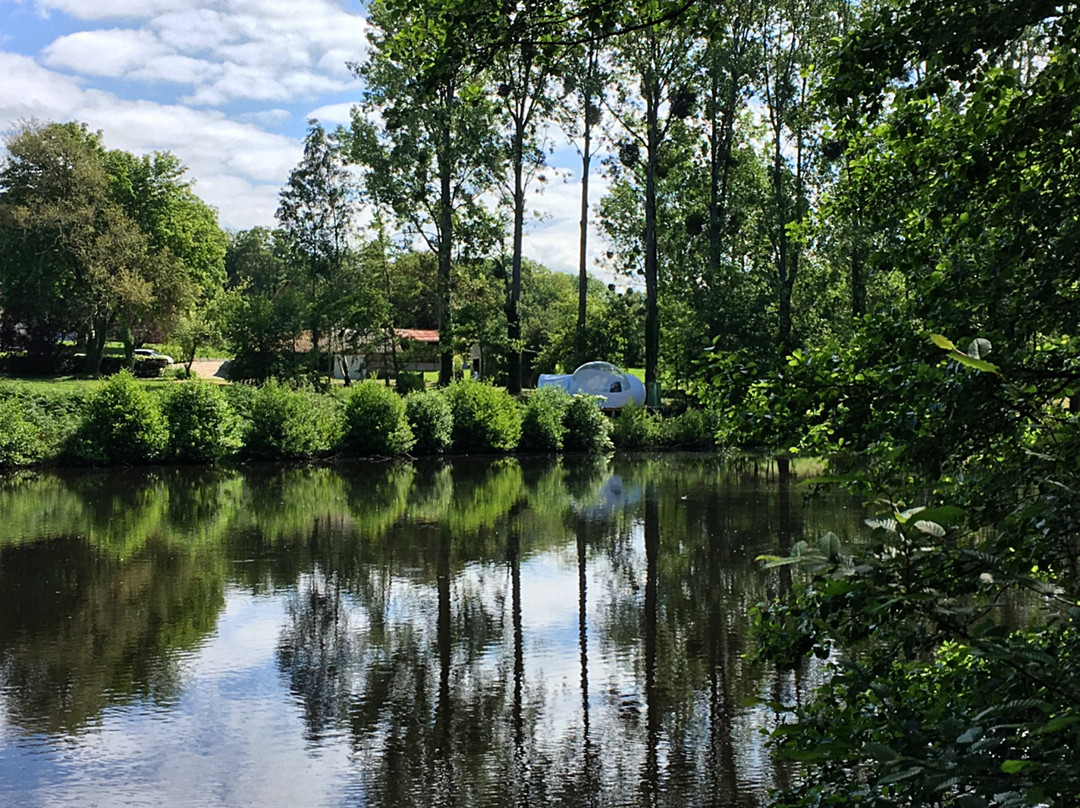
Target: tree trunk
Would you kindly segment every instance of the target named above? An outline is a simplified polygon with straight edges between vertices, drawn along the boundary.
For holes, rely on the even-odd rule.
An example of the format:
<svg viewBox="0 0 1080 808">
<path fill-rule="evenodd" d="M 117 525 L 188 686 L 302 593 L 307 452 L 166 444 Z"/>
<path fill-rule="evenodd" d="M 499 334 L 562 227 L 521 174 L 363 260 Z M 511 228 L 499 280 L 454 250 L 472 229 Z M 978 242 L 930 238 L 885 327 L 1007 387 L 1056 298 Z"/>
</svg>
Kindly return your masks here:
<svg viewBox="0 0 1080 808">
<path fill-rule="evenodd" d="M 515 124 L 513 147 L 514 175 L 514 189 L 513 193 L 514 211 L 512 269 L 509 300 L 507 308 L 507 335 L 509 344 L 507 350 L 507 391 L 512 395 L 519 395 L 522 388 L 520 303 L 524 213 L 523 158 L 524 120 L 518 120 Z"/>
<path fill-rule="evenodd" d="M 437 281 L 439 342 L 440 360 L 439 385 L 445 387 L 452 381 L 453 357 L 451 328 L 450 293 L 452 246 L 452 197 L 450 108 L 453 92 L 452 86 L 444 88 L 445 119 L 441 133 L 442 147 L 438 157 L 440 177 L 440 214 L 438 254 L 439 261 Z"/>
<path fill-rule="evenodd" d="M 645 259 L 646 310 L 645 329 L 645 381 L 647 390 L 657 379 L 660 329 L 658 311 L 658 261 L 656 178 L 658 164 L 659 132 L 658 109 L 660 90 L 654 79 L 646 91 L 647 137 Z"/>
<path fill-rule="evenodd" d="M 584 100 L 585 114 L 584 139 L 582 157 L 582 168 L 581 213 L 579 227 L 578 314 L 575 335 L 575 361 L 578 366 L 586 362 L 587 340 L 586 324 L 587 308 L 587 252 L 589 193 L 589 175 L 591 160 L 591 135 L 590 114 L 592 102 L 592 93 L 587 88 Z"/>
</svg>

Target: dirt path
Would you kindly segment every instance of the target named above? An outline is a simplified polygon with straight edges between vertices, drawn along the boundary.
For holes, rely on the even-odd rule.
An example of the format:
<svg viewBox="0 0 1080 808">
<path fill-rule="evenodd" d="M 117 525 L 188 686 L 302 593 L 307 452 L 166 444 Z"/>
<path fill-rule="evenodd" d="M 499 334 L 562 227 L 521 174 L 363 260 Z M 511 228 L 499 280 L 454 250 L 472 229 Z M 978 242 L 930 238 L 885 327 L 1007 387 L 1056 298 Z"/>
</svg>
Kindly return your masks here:
<svg viewBox="0 0 1080 808">
<path fill-rule="evenodd" d="M 225 383 L 226 380 L 223 371 L 223 366 L 227 364 L 228 360 L 214 359 L 197 359 L 192 363 L 191 370 L 196 376 L 221 383 Z"/>
</svg>

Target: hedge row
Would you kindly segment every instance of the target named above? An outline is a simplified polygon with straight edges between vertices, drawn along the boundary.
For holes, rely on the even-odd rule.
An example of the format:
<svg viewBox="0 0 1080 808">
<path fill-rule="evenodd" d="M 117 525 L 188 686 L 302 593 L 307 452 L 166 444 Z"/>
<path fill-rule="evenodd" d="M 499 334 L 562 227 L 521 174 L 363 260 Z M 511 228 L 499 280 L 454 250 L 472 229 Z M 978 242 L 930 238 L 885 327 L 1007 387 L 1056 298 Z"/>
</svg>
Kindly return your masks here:
<svg viewBox="0 0 1080 808">
<path fill-rule="evenodd" d="M 463 381 L 444 390 L 414 391 L 403 397 L 378 381 L 365 381 L 346 390 L 321 394 L 271 381 L 258 388 L 242 385 L 223 387 L 196 381 L 184 382 L 160 391 L 150 391 L 125 371 L 114 376 L 94 395 L 44 398 L 5 391 L 0 397 L 0 467 L 18 467 L 47 461 L 91 464 L 210 463 L 229 457 L 269 460 L 299 460 L 333 456 L 395 456 L 407 454 L 498 453 L 520 450 L 597 452 L 611 448 L 698 447 L 712 446 L 715 429 L 704 414 L 691 410 L 679 417 L 663 419 L 642 409 L 628 408 L 614 421 L 605 416 L 591 399 L 548 388 L 536 391 L 521 405 L 503 390 L 475 381 Z"/>
</svg>

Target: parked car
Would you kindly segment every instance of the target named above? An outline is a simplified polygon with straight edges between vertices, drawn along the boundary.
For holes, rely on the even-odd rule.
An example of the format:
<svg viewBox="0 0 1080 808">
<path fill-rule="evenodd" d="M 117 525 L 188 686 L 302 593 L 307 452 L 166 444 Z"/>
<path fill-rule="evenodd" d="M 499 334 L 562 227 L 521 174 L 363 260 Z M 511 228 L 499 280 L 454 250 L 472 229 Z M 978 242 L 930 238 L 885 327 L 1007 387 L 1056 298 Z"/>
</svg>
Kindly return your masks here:
<svg viewBox="0 0 1080 808">
<path fill-rule="evenodd" d="M 159 359 L 164 360 L 170 364 L 174 364 L 174 359 L 170 356 L 153 349 L 145 348 L 134 349 L 134 356 L 150 359 Z"/>
</svg>

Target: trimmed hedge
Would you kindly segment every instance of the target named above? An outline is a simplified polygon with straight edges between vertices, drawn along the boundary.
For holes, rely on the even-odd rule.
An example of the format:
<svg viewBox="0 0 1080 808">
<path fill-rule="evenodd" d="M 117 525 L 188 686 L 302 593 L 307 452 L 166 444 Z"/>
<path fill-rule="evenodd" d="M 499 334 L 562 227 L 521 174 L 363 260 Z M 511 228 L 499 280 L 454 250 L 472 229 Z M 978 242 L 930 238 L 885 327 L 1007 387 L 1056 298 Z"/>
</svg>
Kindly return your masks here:
<svg viewBox="0 0 1080 808">
<path fill-rule="evenodd" d="M 564 419 L 571 402 L 571 396 L 563 389 L 556 387 L 544 387 L 533 392 L 526 401 L 522 418 L 522 432 L 520 448 L 532 451 L 553 452 L 561 450 L 566 430 Z"/>
<path fill-rule="evenodd" d="M 250 402 L 249 420 L 244 437 L 244 451 L 248 456 L 259 459 L 287 460 L 308 459 L 327 454 L 338 439 L 340 428 L 335 402 L 327 396 L 320 396 L 308 390 L 290 388 L 272 379 L 254 393 Z"/>
<path fill-rule="evenodd" d="M 169 436 L 167 424 L 156 399 L 137 383 L 129 371 L 123 370 L 110 378 L 106 384 L 89 399 L 83 420 L 72 441 L 71 454 L 77 458 L 92 463 L 146 463 L 161 459 L 165 452 Z"/>
<path fill-rule="evenodd" d="M 598 452 L 613 448 L 609 436 L 610 422 L 598 406 L 595 398 L 591 396 L 576 395 L 571 398 L 563 420 L 565 431 L 563 443 L 565 449 L 569 451 Z"/>
<path fill-rule="evenodd" d="M 452 442 L 453 420 L 450 405 L 445 395 L 438 390 L 409 393 L 405 400 L 406 415 L 416 438 L 416 443 L 414 449 L 416 453 L 428 455 L 445 453 L 450 447 Z"/>
<path fill-rule="evenodd" d="M 651 413 L 647 408 L 631 403 L 623 407 L 614 421 L 611 433 L 612 440 L 616 448 L 626 450 L 642 449 L 654 447 L 660 444 L 661 440 L 660 432 L 663 421 L 659 415 Z"/>
<path fill-rule="evenodd" d="M 335 449 L 354 455 L 440 454 L 452 449 L 457 452 L 561 451 L 590 452 L 655 448 L 714 448 L 717 416 L 710 410 L 690 409 L 680 415 L 665 418 L 642 407 L 627 406 L 616 419 L 608 419 L 589 396 L 571 397 L 555 387 L 535 390 L 520 404 L 501 389 L 469 379 L 445 389 L 410 393 L 404 398 L 381 382 L 371 381 L 321 394 L 271 381 L 261 388 L 239 384 L 220 387 L 202 382 L 182 382 L 160 390 L 140 384 L 125 370 L 92 394 L 64 386 L 42 392 L 19 384 L 0 384 L 0 468 L 71 461 L 99 464 L 158 462 L 211 463 L 237 453 L 253 459 L 294 460 L 327 456 Z"/>
<path fill-rule="evenodd" d="M 173 460 L 186 463 L 212 463 L 235 452 L 240 447 L 239 422 L 225 396 L 217 386 L 205 382 L 191 381 L 178 385 L 170 391 L 163 404 L 163 410 L 169 426 L 168 457 Z"/>
<path fill-rule="evenodd" d="M 404 396 L 412 392 L 419 391 L 423 391 L 425 388 L 424 373 L 417 371 L 398 371 L 395 381 L 395 388 L 398 394 Z"/>
<path fill-rule="evenodd" d="M 453 420 L 452 447 L 457 453 L 480 452 L 508 452 L 517 448 L 521 435 L 521 413 L 516 401 L 505 391 L 482 382 L 468 380 L 453 384 L 446 390 Z"/>
<path fill-rule="evenodd" d="M 367 380 L 354 387 L 346 400 L 344 416 L 344 433 L 341 446 L 349 454 L 365 456 L 374 455 L 399 455 L 407 453 L 416 441 L 412 429 L 406 416 L 406 406 L 403 398 L 385 385 L 374 380 Z"/>
</svg>

